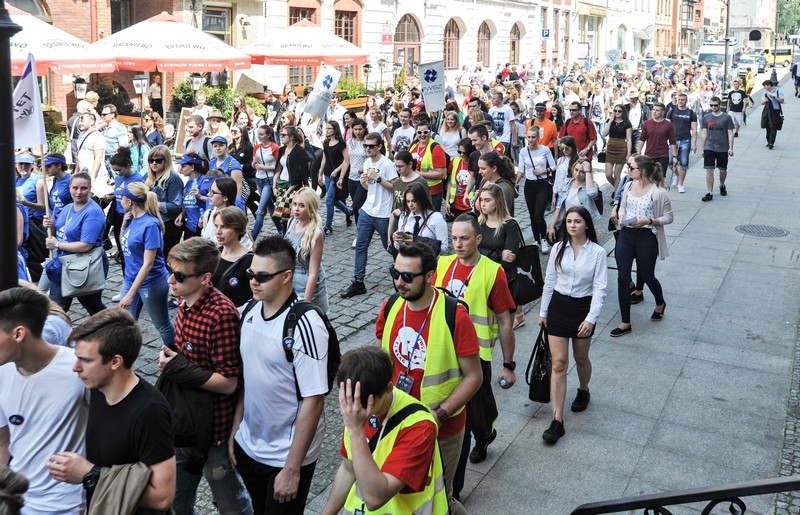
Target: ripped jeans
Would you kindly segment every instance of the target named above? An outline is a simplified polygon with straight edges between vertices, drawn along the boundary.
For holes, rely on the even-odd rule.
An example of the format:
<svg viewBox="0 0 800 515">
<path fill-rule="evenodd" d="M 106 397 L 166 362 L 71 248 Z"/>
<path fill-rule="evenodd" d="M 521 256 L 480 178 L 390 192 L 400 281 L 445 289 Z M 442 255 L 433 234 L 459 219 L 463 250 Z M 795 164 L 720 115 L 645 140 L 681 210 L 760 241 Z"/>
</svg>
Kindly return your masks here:
<svg viewBox="0 0 800 515">
<path fill-rule="evenodd" d="M 193 474 L 187 471 L 184 467 L 191 453 L 191 448 L 175 448 L 177 470 L 176 483 L 176 491 L 173 506 L 176 515 L 193 515 L 197 490 L 201 477 L 205 477 L 212 491 L 213 501 L 220 513 L 235 515 L 253 515 L 253 510 L 250 498 L 238 474 L 231 464 L 228 455 L 227 441 L 218 445 L 210 447 L 208 451 L 208 457 L 201 474 Z"/>
</svg>

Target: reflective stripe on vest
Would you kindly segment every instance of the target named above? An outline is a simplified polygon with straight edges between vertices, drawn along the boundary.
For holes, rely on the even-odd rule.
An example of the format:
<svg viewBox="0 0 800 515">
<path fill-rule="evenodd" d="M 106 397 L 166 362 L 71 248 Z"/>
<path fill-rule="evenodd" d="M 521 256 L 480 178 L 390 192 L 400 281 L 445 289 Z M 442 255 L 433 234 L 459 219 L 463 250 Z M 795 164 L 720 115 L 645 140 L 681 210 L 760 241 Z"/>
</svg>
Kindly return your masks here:
<svg viewBox="0 0 800 515">
<path fill-rule="evenodd" d="M 428 336 L 426 341 L 424 373 L 420 389 L 420 401 L 428 407 L 433 407 L 438 405 L 449 397 L 461 381 L 463 377 L 455 350 L 455 345 L 449 328 L 445 320 L 445 295 L 438 291 L 428 325 Z M 382 340 L 382 348 L 391 355 L 394 355 L 394 342 L 390 340 L 395 324 L 403 322 L 397 319 L 401 310 L 406 303 L 404 299 L 398 299 L 392 306 L 386 318 Z M 450 414 L 451 417 L 461 412 L 464 406 L 454 413 Z"/>
<path fill-rule="evenodd" d="M 488 259 L 479 259 L 468 285 L 464 293 L 463 299 L 469 307 L 469 313 L 475 327 L 480 347 L 480 359 L 491 362 L 493 348 L 497 340 L 498 332 L 498 325 L 496 315 L 488 306 L 488 300 L 501 265 L 487 258 Z M 449 271 L 455 260 L 458 259 L 457 255 L 441 256 L 438 261 L 435 286 L 448 287 Z"/>
<path fill-rule="evenodd" d="M 429 138 L 426 151 L 420 162 L 419 172 L 435 172 L 436 170 L 433 164 L 432 153 L 432 148 L 435 142 L 434 142 L 433 138 Z M 410 146 L 409 152 L 416 155 L 416 150 L 419 145 L 418 140 Z M 439 180 L 427 180 L 426 178 L 429 188 L 430 188 L 439 184 L 443 181 Z"/>
<path fill-rule="evenodd" d="M 460 170 L 459 168 L 463 160 L 466 163 L 461 157 L 456 157 L 451 161 L 452 167 L 452 171 L 450 175 L 449 184 L 449 193 L 450 203 L 452 204 L 456 197 L 457 186 L 456 177 Z M 472 199 L 475 193 L 474 187 L 473 189 L 466 198 L 468 201 Z M 465 165 L 464 169 L 468 168 Z"/>
<path fill-rule="evenodd" d="M 439 447 L 436 441 L 425 487 L 421 492 L 411 493 L 398 493 L 377 510 L 366 510 L 363 495 L 357 482 L 351 487 L 344 505 L 344 513 L 353 514 L 364 506 L 364 514 L 379 515 L 396 515 L 403 514 L 426 515 L 444 515 L 448 513 L 448 504 L 443 474 L 443 469 Z M 424 421 L 428 421 L 435 424 L 432 414 L 427 410 L 413 413 L 404 419 L 397 428 L 382 437 L 373 454 L 373 458 L 380 469 L 394 448 L 397 437 L 402 429 Z M 418 402 L 412 397 L 396 388 L 394 390 L 395 399 L 391 411 L 387 415 L 386 420 L 399 411 L 409 405 Z M 347 457 L 352 460 L 349 431 L 345 427 L 343 441 Z"/>
</svg>

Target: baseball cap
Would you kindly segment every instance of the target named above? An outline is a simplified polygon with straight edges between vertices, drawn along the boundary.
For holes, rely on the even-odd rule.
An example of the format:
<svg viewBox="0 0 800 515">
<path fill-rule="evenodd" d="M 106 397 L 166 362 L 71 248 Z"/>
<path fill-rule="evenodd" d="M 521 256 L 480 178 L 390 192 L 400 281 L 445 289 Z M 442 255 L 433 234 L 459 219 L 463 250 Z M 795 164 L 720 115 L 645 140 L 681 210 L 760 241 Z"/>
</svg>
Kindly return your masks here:
<svg viewBox="0 0 800 515">
<path fill-rule="evenodd" d="M 44 160 L 44 166 L 48 166 L 54 164 L 60 164 L 65 165 L 67 164 L 66 160 L 59 157 L 53 156 L 46 156 Z"/>
<path fill-rule="evenodd" d="M 220 143 L 226 145 L 227 147 L 228 143 L 228 142 L 226 138 L 222 136 L 215 136 L 210 142 L 212 145 L 216 143 Z"/>
<path fill-rule="evenodd" d="M 535 104 L 535 110 L 546 110 L 546 103 L 540 102 Z"/>
</svg>

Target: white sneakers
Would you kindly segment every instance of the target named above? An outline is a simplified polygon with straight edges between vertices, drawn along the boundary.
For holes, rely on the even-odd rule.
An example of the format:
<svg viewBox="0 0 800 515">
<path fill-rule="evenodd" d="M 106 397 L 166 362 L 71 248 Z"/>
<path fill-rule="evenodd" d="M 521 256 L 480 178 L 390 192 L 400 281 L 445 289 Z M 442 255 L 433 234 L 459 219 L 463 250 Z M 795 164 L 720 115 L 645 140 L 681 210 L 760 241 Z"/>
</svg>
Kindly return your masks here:
<svg viewBox="0 0 800 515">
<path fill-rule="evenodd" d="M 354 239 L 352 243 L 351 248 L 356 248 L 357 241 L 357 237 L 355 238 Z"/>
<path fill-rule="evenodd" d="M 685 193 L 686 189 L 685 189 L 684 185 L 680 184 L 678 186 L 678 192 L 681 193 Z"/>
<path fill-rule="evenodd" d="M 111 300 L 113 302 L 118 302 L 120 301 L 122 297 L 121 292 L 112 297 Z"/>
<path fill-rule="evenodd" d="M 677 174 L 673 175 L 672 183 L 672 187 L 678 186 L 678 179 L 679 181 Z"/>
<path fill-rule="evenodd" d="M 541 240 L 539 244 L 540 244 L 540 248 L 542 253 L 544 254 L 548 254 L 550 252 L 551 248 L 547 241 L 545 240 Z"/>
</svg>

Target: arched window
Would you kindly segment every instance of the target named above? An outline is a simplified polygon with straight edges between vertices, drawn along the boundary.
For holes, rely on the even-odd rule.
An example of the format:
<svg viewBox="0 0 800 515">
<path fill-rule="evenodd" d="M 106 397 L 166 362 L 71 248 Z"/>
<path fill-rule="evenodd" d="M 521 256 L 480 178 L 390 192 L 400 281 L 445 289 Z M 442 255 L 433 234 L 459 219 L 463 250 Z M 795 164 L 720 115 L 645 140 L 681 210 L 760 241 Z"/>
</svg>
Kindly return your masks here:
<svg viewBox="0 0 800 515">
<path fill-rule="evenodd" d="M 8 0 L 6 3 L 35 16 L 40 17 L 47 16 L 47 13 L 39 0 Z"/>
<path fill-rule="evenodd" d="M 519 64 L 520 60 L 521 38 L 521 32 L 518 24 L 515 23 L 512 27 L 510 33 L 510 49 L 509 62 L 513 64 Z"/>
<path fill-rule="evenodd" d="M 406 14 L 400 20 L 397 26 L 394 38 L 395 58 L 395 62 L 404 67 L 407 75 L 412 75 L 414 71 L 414 65 L 419 63 L 420 56 L 421 38 L 419 27 L 414 18 L 410 15 Z"/>
<path fill-rule="evenodd" d="M 490 28 L 486 22 L 483 22 L 478 29 L 477 44 L 477 60 L 485 66 L 491 66 L 490 48 L 491 34 Z"/>
<path fill-rule="evenodd" d="M 443 42 L 444 46 L 443 51 L 445 69 L 458 69 L 459 65 L 459 50 L 460 30 L 455 20 L 451 19 L 447 24 L 444 30 L 444 35 Z"/>
</svg>

